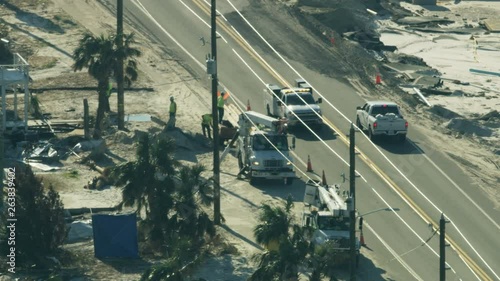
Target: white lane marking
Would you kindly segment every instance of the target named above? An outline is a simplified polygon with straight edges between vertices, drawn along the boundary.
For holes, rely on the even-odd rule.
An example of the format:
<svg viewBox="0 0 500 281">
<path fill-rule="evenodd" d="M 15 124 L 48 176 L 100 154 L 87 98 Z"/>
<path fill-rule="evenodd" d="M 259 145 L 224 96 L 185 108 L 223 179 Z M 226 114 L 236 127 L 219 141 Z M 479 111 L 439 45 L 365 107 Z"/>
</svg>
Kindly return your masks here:
<svg viewBox="0 0 500 281">
<path fill-rule="evenodd" d="M 174 39 L 172 35 L 162 27 L 139 1 L 137 1 L 141 7 L 141 9 L 147 16 L 151 18 L 155 24 L 159 26 L 162 31 L 172 40 L 186 53 L 201 67 L 202 67 L 203 69 L 204 65 L 197 61 L 195 57 L 184 48 L 178 41 Z M 343 162 L 349 167 L 349 163 L 345 160 L 335 151 L 323 140 L 317 135 L 313 132 L 320 141 L 327 147 Z M 263 79 L 259 77 L 241 57 L 233 48 L 233 51 L 240 59 L 265 86 L 265 83 Z M 208 27 L 210 27 L 210 25 L 203 21 L 203 19 L 199 16 L 181 0 L 179 0 L 183 5 L 201 21 Z M 367 182 L 365 178 L 357 170 L 356 172 L 363 180 L 363 181 Z M 236 99 L 238 103 L 243 104 L 240 100 L 237 100 L 234 94 L 230 96 Z M 265 62 L 265 60 L 259 55 L 260 59 Z M 278 73 L 274 69 L 270 68 L 276 73 Z M 253 48 L 251 49 L 257 54 Z M 237 34 L 242 38 L 240 34 Z M 245 40 L 248 46 L 250 46 Z M 269 64 L 265 63 L 270 67 Z"/>
<path fill-rule="evenodd" d="M 242 62 L 254 75 L 257 79 L 259 79 L 265 86 L 265 83 L 263 79 L 257 74 L 241 56 L 233 49 L 233 51 L 236 55 Z M 312 133 L 335 155 L 348 166 L 349 166 L 348 162 L 345 160 L 334 150 L 320 137 L 313 131 Z M 358 173 L 362 179 L 366 182 L 367 182 L 365 178 L 358 172 Z"/>
<path fill-rule="evenodd" d="M 163 28 L 142 4 L 140 1 L 136 0 L 137 1 L 132 1 L 135 5 L 147 15 L 161 30 L 183 51 L 199 66 L 200 66 L 203 70 L 205 66 L 201 63 L 185 48 L 167 31 Z M 300 162 L 304 164 L 304 161 L 297 157 L 297 158 Z M 244 104 L 240 101 L 239 102 L 240 104 Z M 366 182 L 364 178 L 362 179 Z"/>
<path fill-rule="evenodd" d="M 417 146 L 412 142 L 410 142 L 414 148 L 415 147 L 441 174 L 445 176 L 445 178 L 451 182 L 462 194 L 465 197 L 489 220 L 496 228 L 500 230 L 500 225 L 492 218 L 467 194 L 465 192 L 458 184 L 454 181 L 436 164 L 426 155 L 424 151 Z"/>
<path fill-rule="evenodd" d="M 441 213 L 443 213 L 438 207 L 413 184 L 396 166 L 369 138 L 366 135 L 364 136 L 372 145 L 383 157 L 400 175 L 404 177 L 407 182 L 424 198 L 437 210 Z M 252 29 L 273 51 L 277 55 L 279 56 L 284 63 L 300 77 L 304 77 L 285 60 L 282 56 L 256 29 L 240 12 L 234 5 L 230 0 L 226 0 L 240 16 Z M 316 89 L 312 85 L 312 84 L 306 81 L 314 90 L 319 95 L 339 114 L 346 120 L 351 123 L 350 119 L 348 118 L 329 101 Z M 461 234 L 462 237 L 466 240 L 468 244 L 497 278 L 500 279 L 496 272 L 492 269 L 488 263 L 478 254 L 476 249 L 471 246 L 470 242 Z M 481 213 L 485 214 L 487 218 L 491 221 L 498 227 L 498 225 L 487 215 L 485 211 L 481 209 L 479 205 L 475 204 L 471 197 L 466 196 L 467 199 L 474 203 L 475 206 L 479 209 Z M 450 181 L 450 178 L 440 169 L 437 170 Z M 426 157 L 427 160 L 431 162 L 434 166 L 438 167 L 430 158 Z M 458 189 L 458 185 L 452 181 L 450 182 Z M 414 147 L 416 146 L 412 143 L 411 143 Z M 453 223 L 454 227 L 457 226 Z M 461 233 L 458 228 L 456 229 Z M 464 191 L 459 188 L 459 190 Z"/>
<path fill-rule="evenodd" d="M 185 48 L 167 31 L 159 24 L 149 12 L 142 4 L 139 0 L 135 0 L 131 2 L 133 3 L 160 28 L 167 36 L 199 66 L 203 69 L 205 69 L 205 65 L 201 63 Z M 233 93 L 231 96 L 237 102 L 241 105 L 245 105 L 244 104 L 241 100 L 237 99 L 235 95 Z M 310 177 L 301 170 L 293 163 L 292 163 L 296 168 L 298 170 L 303 174 L 310 179 L 312 179 Z M 301 159 L 295 154 L 297 160 L 306 166 L 305 162 Z M 227 88 L 222 83 L 218 83 L 220 84 L 225 88 Z M 198 19 L 202 20 L 201 18 Z"/>
<path fill-rule="evenodd" d="M 205 21 L 193 10 L 186 4 L 181 0 L 178 1 L 180 2 L 192 13 L 202 22 L 209 28 L 212 26 Z M 223 39 L 226 44 L 228 44 L 228 42 L 217 30 L 216 32 L 217 36 Z"/>
<path fill-rule="evenodd" d="M 196 58 L 187 51 L 178 41 L 159 24 L 143 6 L 138 0 L 137 3 L 138 1 L 141 9 L 142 6 L 143 11 L 159 28 L 187 54 L 192 59 L 201 67 L 203 68 L 204 66 L 203 64 L 196 60 Z M 403 266 L 408 269 L 410 273 L 414 272 L 402 259 L 398 259 Z M 394 252 L 384 241 L 383 244 L 387 247 L 390 252 L 394 253 Z M 240 100 L 236 100 L 241 104 L 243 104 Z M 298 160 L 302 163 L 305 164 L 302 160 Z M 241 58 L 238 53 L 236 53 L 237 56 Z M 262 81 L 261 77 L 256 76 L 261 80 Z M 404 221 L 403 221 L 407 226 L 408 227 L 409 227 Z M 400 220 L 402 219 L 398 216 Z M 233 48 L 233 52 L 235 52 L 234 50 Z M 381 196 L 377 194 L 379 197 Z M 380 236 L 379 239 L 381 239 Z M 296 158 L 299 159 L 301 158 Z M 420 237 L 419 238 L 422 240 Z"/>
<path fill-rule="evenodd" d="M 240 56 L 236 50 L 232 49 L 234 53 L 240 60 L 253 74 L 253 75 L 263 83 L 264 83 L 264 80 L 258 75 L 256 71 L 252 69 L 248 63 Z M 318 136 L 318 139 L 336 155 L 341 160 L 345 162 L 343 163 L 348 163 L 336 152 L 324 141 Z M 306 165 L 302 159 L 300 159 L 296 153 L 292 151 L 292 153 L 302 164 Z M 358 173 L 363 181 L 367 182 L 365 178 L 359 173 Z M 307 178 L 311 179 L 308 175 L 300 170 L 302 174 L 306 176 Z"/>
<path fill-rule="evenodd" d="M 412 275 L 415 279 L 423 281 L 423 279 L 405 262 L 387 242 L 376 232 L 375 231 L 366 221 L 363 223 L 376 237 L 386 248 L 394 257 L 394 258 L 398 260 L 401 265 Z"/>
</svg>

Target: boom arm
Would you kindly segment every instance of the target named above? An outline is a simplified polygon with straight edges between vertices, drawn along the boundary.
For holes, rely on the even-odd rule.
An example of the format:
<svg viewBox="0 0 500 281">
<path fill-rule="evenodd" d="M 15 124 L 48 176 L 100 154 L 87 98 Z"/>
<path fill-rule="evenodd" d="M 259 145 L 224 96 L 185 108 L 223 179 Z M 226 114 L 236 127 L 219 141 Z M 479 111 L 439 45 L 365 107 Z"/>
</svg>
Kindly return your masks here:
<svg viewBox="0 0 500 281">
<path fill-rule="evenodd" d="M 331 211 L 334 216 L 348 216 L 349 214 L 347 205 L 341 196 L 338 195 L 336 189 L 329 187 L 317 186 L 320 203 L 326 205 L 329 211 Z"/>
<path fill-rule="evenodd" d="M 238 123 L 240 127 L 245 131 L 247 131 L 253 126 L 252 122 L 258 125 L 262 125 L 267 127 L 276 132 L 283 132 L 286 125 L 286 119 L 278 119 L 253 111 L 247 111 L 244 113 L 240 114 Z"/>
</svg>

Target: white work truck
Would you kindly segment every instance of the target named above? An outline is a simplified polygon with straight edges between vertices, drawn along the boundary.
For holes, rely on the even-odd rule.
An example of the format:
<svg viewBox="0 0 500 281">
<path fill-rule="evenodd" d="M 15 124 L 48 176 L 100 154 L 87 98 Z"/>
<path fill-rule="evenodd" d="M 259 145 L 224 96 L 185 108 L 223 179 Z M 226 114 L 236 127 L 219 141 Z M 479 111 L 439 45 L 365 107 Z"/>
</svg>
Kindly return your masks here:
<svg viewBox="0 0 500 281">
<path fill-rule="evenodd" d="M 296 177 L 293 165 L 292 164 L 293 160 L 289 150 L 295 148 L 295 138 L 292 138 L 292 145 L 288 146 L 288 137 L 286 133 L 286 119 L 278 119 L 253 111 L 247 111 L 239 115 L 239 133 L 237 146 L 239 151 L 237 155 L 240 171 L 239 175 L 245 173 L 253 185 L 258 179 L 283 179 L 285 184 L 290 185 Z"/>
<path fill-rule="evenodd" d="M 332 241 L 336 251 L 335 259 L 337 264 L 345 263 L 349 261 L 350 253 L 350 212 L 353 207 L 351 198 L 341 193 L 339 185 L 322 185 L 318 182 L 309 180 L 306 184 L 306 188 L 304 198 L 304 203 L 309 207 L 302 212 L 302 225 L 313 228 L 311 240 L 312 245 L 321 245 L 328 241 Z M 355 236 L 356 266 L 359 262 L 360 248 L 361 244 L 359 238 Z"/>
<path fill-rule="evenodd" d="M 401 142 L 405 142 L 408 129 L 408 122 L 403 117 L 398 105 L 392 102 L 386 101 L 369 101 L 361 107 L 357 107 L 356 125 L 361 131 L 366 131 L 369 137 L 373 141 L 378 136 L 389 136 L 397 138 Z"/>
<path fill-rule="evenodd" d="M 321 117 L 322 115 L 319 104 L 322 103 L 322 98 L 314 99 L 312 89 L 303 79 L 296 79 L 296 83 L 297 87 L 293 88 L 283 88 L 269 83 L 264 90 L 264 98 L 267 115 L 282 118 L 287 118 L 289 126 L 293 126 L 302 125 L 298 118 L 300 118 L 306 125 L 318 128 L 322 125 L 323 122 Z"/>
</svg>

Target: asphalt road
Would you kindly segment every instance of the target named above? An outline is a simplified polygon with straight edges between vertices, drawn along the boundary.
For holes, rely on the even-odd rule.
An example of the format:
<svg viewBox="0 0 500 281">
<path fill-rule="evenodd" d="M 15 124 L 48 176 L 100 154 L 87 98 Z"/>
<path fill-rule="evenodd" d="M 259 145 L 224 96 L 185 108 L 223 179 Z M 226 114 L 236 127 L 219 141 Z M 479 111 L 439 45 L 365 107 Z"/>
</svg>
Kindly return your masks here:
<svg viewBox="0 0 500 281">
<path fill-rule="evenodd" d="M 446 259 L 451 268 L 447 273 L 447 280 L 500 280 L 500 238 L 500 213 L 484 193 L 477 190 L 472 183 L 448 157 L 428 146 L 429 141 L 416 125 L 410 124 L 409 140 L 406 144 L 380 143 L 375 146 L 360 133 L 356 133 L 356 143 L 362 154 L 357 157 L 356 167 L 361 176 L 356 179 L 357 208 L 360 214 L 389 207 L 399 208 L 399 211 L 380 211 L 366 216 L 364 234 L 368 247 L 364 249 L 358 276 L 362 280 L 384 280 L 380 275 L 385 274 L 395 280 L 439 280 L 439 235 L 429 224 L 436 226 L 442 212 L 452 221 L 446 225 L 448 238 L 453 247 L 446 250 Z M 323 115 L 334 124 L 338 132 L 325 128 L 317 134 L 324 138 L 324 143 L 307 133 L 297 133 L 296 163 L 300 169 L 305 170 L 304 164 L 310 154 L 315 172 L 326 171 L 328 183 L 341 182 L 340 174 L 349 175 L 348 162 L 348 147 L 342 139 L 349 130 L 350 123 L 343 116 L 353 121 L 355 117 L 355 107 L 365 102 L 352 87 L 310 70 L 301 62 L 285 58 L 286 63 L 254 33 L 249 44 L 259 50 L 266 50 L 255 55 L 223 17 L 218 17 L 220 37 L 218 41 L 218 74 L 221 83 L 244 104 L 250 99 L 252 109 L 264 113 L 262 94 L 265 82 L 283 84 L 282 78 L 291 84 L 299 76 L 305 78 L 326 99 L 322 106 Z M 196 76 L 209 82 L 204 65 L 205 57 L 210 51 L 209 6 L 202 1 L 184 0 L 159 1 L 145 0 L 139 1 L 126 2 L 126 16 L 188 65 Z M 288 190 L 278 189 L 283 198 L 290 191 L 300 202 L 305 183 L 298 181 Z M 218 1 L 218 7 L 222 13 L 231 12 L 232 8 L 227 1 Z M 285 33 L 279 40 L 284 44 L 293 44 L 294 38 L 288 38 Z M 253 33 L 249 26 L 240 25 L 241 33 Z M 246 5 L 246 1 L 241 0 L 234 5 L 239 9 Z M 464 263 L 469 256 L 473 262 Z M 343 187 L 348 190 L 348 179 Z M 333 109 L 331 105 L 335 106 L 342 114 Z M 202 45 L 202 36 L 206 44 Z"/>
</svg>

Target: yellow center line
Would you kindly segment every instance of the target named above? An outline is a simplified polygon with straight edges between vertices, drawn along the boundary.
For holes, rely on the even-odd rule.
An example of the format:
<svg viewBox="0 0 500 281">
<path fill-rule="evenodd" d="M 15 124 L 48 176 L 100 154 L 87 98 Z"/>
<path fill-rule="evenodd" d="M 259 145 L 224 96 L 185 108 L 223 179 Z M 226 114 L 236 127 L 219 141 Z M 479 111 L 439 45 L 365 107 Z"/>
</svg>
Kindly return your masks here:
<svg viewBox="0 0 500 281">
<path fill-rule="evenodd" d="M 434 228 L 439 229 L 439 224 L 435 221 L 414 202 L 398 185 L 358 148 L 356 146 L 356 150 L 361 157 L 362 161 L 384 180 L 393 190 L 401 195 L 408 203 L 418 213 L 426 220 L 432 224 Z M 284 85 L 288 85 L 287 81 L 278 74 L 274 72 L 268 64 L 260 58 L 248 44 L 247 42 L 240 37 L 240 35 L 231 28 L 227 26 L 226 22 L 217 17 L 216 20 L 219 27 L 220 27 L 230 36 L 251 56 L 271 75 L 278 81 Z M 473 260 L 468 255 L 457 243 L 446 234 L 446 238 L 450 244 L 473 270 L 481 279 L 486 281 L 490 280 L 493 281 L 481 267 Z M 349 141 L 347 135 L 342 134 L 340 129 L 324 116 L 323 117 L 326 123 L 333 128 L 339 136 L 342 142 L 348 146 L 349 146 Z M 198 6 L 203 11 L 210 16 L 211 12 L 209 7 L 204 4 L 201 0 L 192 0 L 194 4 Z"/>
</svg>

